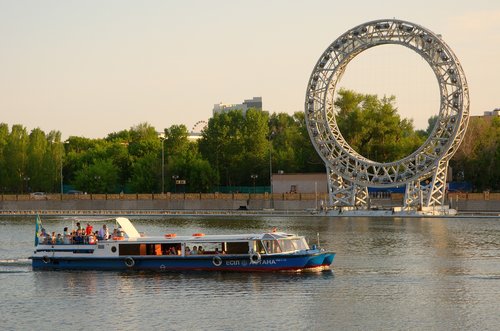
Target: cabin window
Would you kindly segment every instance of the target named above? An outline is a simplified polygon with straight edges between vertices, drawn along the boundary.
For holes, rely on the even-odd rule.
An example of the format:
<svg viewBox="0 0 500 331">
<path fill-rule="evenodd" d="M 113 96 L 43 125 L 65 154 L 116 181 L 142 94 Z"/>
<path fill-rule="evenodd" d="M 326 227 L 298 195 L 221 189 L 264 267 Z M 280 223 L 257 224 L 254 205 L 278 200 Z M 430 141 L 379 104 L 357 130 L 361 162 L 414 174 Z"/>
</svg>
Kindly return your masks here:
<svg viewBox="0 0 500 331">
<path fill-rule="evenodd" d="M 295 247 L 296 250 L 308 250 L 309 248 L 309 247 L 305 239 L 306 238 L 299 238 L 295 239 L 291 239 L 292 242 Z"/>
<path fill-rule="evenodd" d="M 134 255 L 152 255 L 156 256 L 169 255 L 180 255 L 180 244 L 178 243 L 161 244 L 155 243 L 149 244 L 119 244 L 119 256 Z"/>
<path fill-rule="evenodd" d="M 266 252 L 265 248 L 264 247 L 262 242 L 260 241 L 255 241 L 253 244 L 253 248 L 254 252 L 257 252 L 261 254 L 265 254 Z"/>
<path fill-rule="evenodd" d="M 248 242 L 227 242 L 226 245 L 226 253 L 229 254 L 247 254 L 249 251 L 249 247 Z"/>
<path fill-rule="evenodd" d="M 127 255 L 146 255 L 146 244 L 120 244 L 119 247 L 119 254 L 120 256 Z"/>
<path fill-rule="evenodd" d="M 186 254 L 191 255 L 195 245 L 198 248 L 196 254 L 197 255 L 205 255 L 218 254 L 222 254 L 226 253 L 225 243 L 223 242 L 187 242 L 185 245 L 186 251 L 188 247 L 190 251 Z M 201 246 L 201 254 L 199 249 Z"/>
<path fill-rule="evenodd" d="M 297 250 L 293 244 L 292 240 L 286 239 L 280 239 L 282 240 L 278 240 L 280 246 L 283 252 L 289 252 Z"/>
<path fill-rule="evenodd" d="M 294 239 L 282 239 L 278 240 L 280 246 L 283 252 L 290 252 L 304 250 L 310 249 L 309 248 L 304 238 L 296 238 Z"/>
<path fill-rule="evenodd" d="M 277 240 L 263 240 L 262 242 L 268 254 L 281 253 L 282 251 L 279 244 Z"/>
</svg>

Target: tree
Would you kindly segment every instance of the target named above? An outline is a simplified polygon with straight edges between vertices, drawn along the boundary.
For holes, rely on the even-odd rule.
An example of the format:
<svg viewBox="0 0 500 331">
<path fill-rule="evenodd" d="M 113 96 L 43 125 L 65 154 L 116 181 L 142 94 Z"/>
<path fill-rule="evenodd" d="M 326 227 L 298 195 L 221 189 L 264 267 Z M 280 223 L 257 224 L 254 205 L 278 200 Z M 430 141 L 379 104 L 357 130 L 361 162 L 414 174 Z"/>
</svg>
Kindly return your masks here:
<svg viewBox="0 0 500 331">
<path fill-rule="evenodd" d="M 267 157 L 268 144 L 267 140 L 268 130 L 267 124 L 268 120 L 267 114 L 259 110 L 249 109 L 244 117 L 243 111 L 235 110 L 226 113 L 216 114 L 209 121 L 208 125 L 202 133 L 202 137 L 199 142 L 199 149 L 203 158 L 209 161 L 210 165 L 216 170 L 217 176 L 221 181 L 222 185 L 229 186 L 247 184 L 250 182 L 250 173 L 264 174 Z"/>
<path fill-rule="evenodd" d="M 7 143 L 4 150 L 4 159 L 7 161 L 5 165 L 5 185 L 8 191 L 19 193 L 28 192 L 30 187 L 30 178 L 27 172 L 27 150 L 29 138 L 25 127 L 18 125 L 13 125 L 10 133 L 7 139 Z"/>
<path fill-rule="evenodd" d="M 273 169 L 278 170 L 282 170 L 288 173 L 325 172 L 324 163 L 315 150 L 311 142 L 307 129 L 305 121 L 305 116 L 303 112 L 296 112 L 293 116 L 283 113 L 275 114 L 271 115 L 269 126 L 269 135 L 272 145 L 272 157 Z"/>
<path fill-rule="evenodd" d="M 342 89 L 338 91 L 339 97 L 335 100 L 334 104 L 337 110 L 336 120 L 339 128 L 344 138 L 352 148 L 362 155 L 377 162 L 388 162 L 400 159 L 410 154 L 423 144 L 424 138 L 414 131 L 412 120 L 405 119 L 401 119 L 397 112 L 395 105 L 395 97 L 384 97 L 380 99 L 375 95 L 364 95 L 351 91 Z"/>
<path fill-rule="evenodd" d="M 151 193 L 160 191 L 160 182 L 158 179 L 161 175 L 159 170 L 160 168 L 160 161 L 156 153 L 150 153 L 136 159 L 132 166 L 132 171 L 130 181 L 131 189 L 135 192 L 146 192 Z"/>
<path fill-rule="evenodd" d="M 190 147 L 190 143 L 188 139 L 189 133 L 187 127 L 184 125 L 172 125 L 172 126 L 164 130 L 165 136 L 164 147 L 166 152 L 169 157 L 172 156 L 181 155 L 185 154 Z"/>
<path fill-rule="evenodd" d="M 8 175 L 6 169 L 8 160 L 5 157 L 5 152 L 8 141 L 9 133 L 9 129 L 8 125 L 4 123 L 0 123 L 0 189 L 2 193 L 6 192 L 8 188 L 7 183 L 7 179 Z"/>
<path fill-rule="evenodd" d="M 29 137 L 29 141 L 27 151 L 28 155 L 27 172 L 31 178 L 30 181 L 31 186 L 34 191 L 48 191 L 52 185 L 51 178 L 47 178 L 46 173 L 45 155 L 47 151 L 47 140 L 44 132 L 41 129 L 37 128 L 32 130 Z"/>
<path fill-rule="evenodd" d="M 482 117 L 477 117 L 471 119 L 467 130 L 463 140 L 456 153 L 450 161 L 450 165 L 453 170 L 454 181 L 466 181 L 472 183 L 474 191 L 495 190 L 500 190 L 500 118 Z"/>
<path fill-rule="evenodd" d="M 75 178 L 74 182 L 78 189 L 91 193 L 112 193 L 117 191 L 118 169 L 110 160 L 95 160 L 95 162 L 89 165 L 84 166 L 76 172 Z"/>
</svg>

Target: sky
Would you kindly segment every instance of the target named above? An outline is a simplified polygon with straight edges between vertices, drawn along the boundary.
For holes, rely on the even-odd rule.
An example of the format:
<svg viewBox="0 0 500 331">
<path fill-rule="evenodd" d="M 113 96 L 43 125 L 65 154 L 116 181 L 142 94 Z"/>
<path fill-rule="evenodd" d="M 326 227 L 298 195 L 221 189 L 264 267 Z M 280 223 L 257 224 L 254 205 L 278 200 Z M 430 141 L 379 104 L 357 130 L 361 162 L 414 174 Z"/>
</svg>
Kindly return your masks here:
<svg viewBox="0 0 500 331">
<path fill-rule="evenodd" d="M 147 122 L 160 131 L 175 124 L 185 124 L 190 130 L 196 122 L 210 119 L 215 103 L 238 103 L 255 96 L 262 96 L 264 111 L 292 113 L 304 110 L 305 90 L 314 65 L 326 48 L 344 32 L 364 22 L 386 18 L 402 19 L 425 27 L 442 37 L 458 57 L 464 69 L 470 90 L 471 115 L 479 115 L 500 107 L 499 79 L 500 69 L 500 2 L 488 0 L 396 1 L 321 1 L 267 0 L 245 1 L 236 0 L 200 1 L 58 0 L 0 0 L 0 123 L 21 124 L 29 131 L 38 127 L 45 131 L 60 130 L 64 138 L 71 136 L 98 138 Z M 373 48 L 358 55 L 349 65 L 339 85 L 359 92 L 396 97 L 396 105 L 403 117 L 412 118 L 417 129 L 426 129 L 428 117 L 439 113 L 439 88 L 431 69 L 416 53 L 401 46 L 386 45 Z"/>
</svg>

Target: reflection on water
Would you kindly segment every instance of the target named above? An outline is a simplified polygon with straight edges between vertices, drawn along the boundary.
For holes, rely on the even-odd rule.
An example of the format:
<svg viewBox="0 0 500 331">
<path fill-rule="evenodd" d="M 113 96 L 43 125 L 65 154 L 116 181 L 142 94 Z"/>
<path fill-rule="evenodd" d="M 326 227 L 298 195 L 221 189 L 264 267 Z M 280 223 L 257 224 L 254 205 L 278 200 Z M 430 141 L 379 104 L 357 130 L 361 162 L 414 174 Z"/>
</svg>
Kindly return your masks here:
<svg viewBox="0 0 500 331">
<path fill-rule="evenodd" d="M 248 219 L 187 218 L 139 219 L 134 222 L 140 231 L 156 235 L 167 233 L 190 234 L 195 232 L 214 233 L 248 233 L 268 230 L 275 226 L 282 230 L 306 235 L 311 243 L 317 243 L 318 233 L 321 246 L 337 251 L 332 271 L 313 273 L 214 273 L 198 272 L 183 273 L 117 272 L 32 272 L 27 259 L 33 248 L 34 221 L 30 219 L 0 219 L 0 290 L 4 298 L 0 302 L 0 312 L 6 329 L 35 329 L 43 330 L 68 328 L 157 329 L 185 330 L 190 329 L 235 329 L 248 328 L 279 329 L 420 329 L 431 330 L 454 329 L 495 329 L 500 323 L 497 306 L 500 295 L 500 222 L 494 219 L 475 219 L 291 218 L 283 217 Z M 69 224 L 64 219 L 43 223 L 52 232 Z"/>
</svg>

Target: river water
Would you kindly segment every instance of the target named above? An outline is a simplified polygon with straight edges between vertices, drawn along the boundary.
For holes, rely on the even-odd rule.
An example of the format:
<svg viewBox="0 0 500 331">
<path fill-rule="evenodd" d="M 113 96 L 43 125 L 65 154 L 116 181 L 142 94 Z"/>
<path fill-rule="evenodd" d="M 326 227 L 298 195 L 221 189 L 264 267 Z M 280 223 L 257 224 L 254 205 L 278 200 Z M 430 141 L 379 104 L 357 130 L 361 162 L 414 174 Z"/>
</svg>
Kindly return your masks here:
<svg viewBox="0 0 500 331">
<path fill-rule="evenodd" d="M 317 243 L 318 237 L 322 247 L 336 251 L 332 271 L 313 273 L 249 273 L 171 272 L 167 273 L 32 271 L 28 257 L 33 251 L 34 218 L 4 217 L 0 218 L 0 326 L 2 330 L 90 330 L 106 328 L 113 330 L 240 330 L 254 329 L 277 330 L 498 330 L 500 326 L 500 219 L 435 219 L 288 217 L 267 217 L 222 219 L 193 217 L 142 219 L 132 220 L 139 231 L 154 235 L 175 232 L 180 235 L 201 232 L 208 234 L 262 232 L 276 226 L 280 230 L 306 235 L 311 244 Z M 64 226 L 73 226 L 70 219 L 43 220 L 46 230 L 61 232 Z"/>
</svg>

